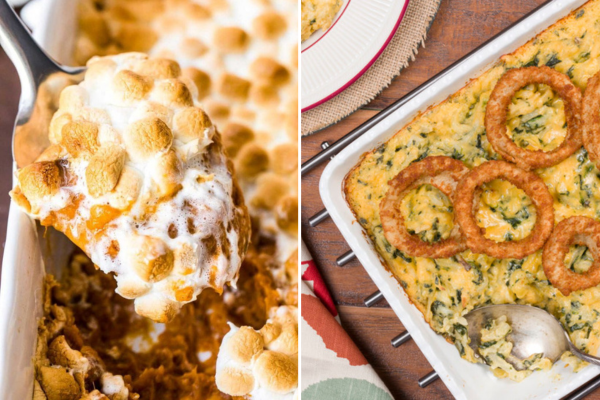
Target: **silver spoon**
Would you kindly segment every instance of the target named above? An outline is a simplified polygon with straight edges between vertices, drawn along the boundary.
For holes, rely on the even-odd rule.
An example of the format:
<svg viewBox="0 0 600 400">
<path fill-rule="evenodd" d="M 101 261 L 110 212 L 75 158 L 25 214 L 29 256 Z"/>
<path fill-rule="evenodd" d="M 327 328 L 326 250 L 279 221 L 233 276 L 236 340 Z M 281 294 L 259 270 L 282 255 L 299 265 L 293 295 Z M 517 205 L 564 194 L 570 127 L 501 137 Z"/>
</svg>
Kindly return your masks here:
<svg viewBox="0 0 600 400">
<path fill-rule="evenodd" d="M 13 135 L 13 157 L 20 168 L 34 161 L 49 144 L 47 137 L 47 131 L 49 123 L 49 113 L 40 106 L 36 107 L 40 87 L 58 74 L 76 75 L 83 72 L 86 68 L 80 68 L 61 66 L 49 57 L 39 46 L 6 0 L 0 0 L 0 44 L 15 66 L 18 73 L 21 85 L 21 95 Z"/>
<path fill-rule="evenodd" d="M 481 331 L 489 320 L 505 316 L 512 328 L 512 332 L 506 338 L 514 344 L 511 353 L 505 360 L 511 364 L 518 370 L 527 369 L 521 362 L 534 354 L 542 353 L 544 357 L 550 359 L 554 364 L 564 352 L 569 351 L 581 359 L 593 364 L 600 365 L 600 358 L 582 352 L 574 346 L 562 325 L 555 317 L 546 311 L 536 307 L 525 305 L 509 304 L 505 305 L 494 305 L 478 308 L 465 315 L 468 322 L 468 334 L 470 338 L 470 346 L 479 357 L 478 349 L 481 344 Z"/>
</svg>

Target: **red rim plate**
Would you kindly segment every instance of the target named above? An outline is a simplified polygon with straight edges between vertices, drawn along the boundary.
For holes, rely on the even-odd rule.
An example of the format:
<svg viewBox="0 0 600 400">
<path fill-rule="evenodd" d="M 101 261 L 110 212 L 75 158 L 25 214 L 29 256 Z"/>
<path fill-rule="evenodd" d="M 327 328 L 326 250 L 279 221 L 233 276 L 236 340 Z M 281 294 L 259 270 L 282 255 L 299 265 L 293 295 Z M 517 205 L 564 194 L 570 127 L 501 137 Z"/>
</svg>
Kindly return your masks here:
<svg viewBox="0 0 600 400">
<path fill-rule="evenodd" d="M 396 32 L 405 15 L 410 0 L 405 0 L 405 3 L 399 17 L 390 34 L 383 45 L 371 60 L 352 78 L 340 88 L 331 94 L 320 100 L 302 109 L 301 112 L 303 113 L 312 109 L 326 102 L 339 94 L 345 90 L 359 78 L 372 66 L 389 44 Z M 327 32 L 310 46 L 302 51 L 303 52 L 309 49 L 324 37 L 326 36 Z M 328 30 L 329 32 L 342 17 L 343 13 Z M 343 11 L 345 12 L 350 2 L 349 1 Z"/>
</svg>

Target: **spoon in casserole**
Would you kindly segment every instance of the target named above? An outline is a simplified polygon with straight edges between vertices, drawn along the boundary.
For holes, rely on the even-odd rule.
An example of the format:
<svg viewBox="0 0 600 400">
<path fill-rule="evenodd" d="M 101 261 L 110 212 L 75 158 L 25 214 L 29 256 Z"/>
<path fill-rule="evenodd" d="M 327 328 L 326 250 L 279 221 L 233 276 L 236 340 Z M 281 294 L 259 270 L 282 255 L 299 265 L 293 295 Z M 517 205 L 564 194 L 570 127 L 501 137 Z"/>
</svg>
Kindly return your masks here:
<svg viewBox="0 0 600 400">
<path fill-rule="evenodd" d="M 507 335 L 507 340 L 513 344 L 512 351 L 506 359 L 517 371 L 528 369 L 522 362 L 535 354 L 540 354 L 554 363 L 568 350 L 578 358 L 593 364 L 600 365 L 600 358 L 581 352 L 571 341 L 563 326 L 553 315 L 542 309 L 526 305 L 509 304 L 505 305 L 494 305 L 478 308 L 465 315 L 468 322 L 468 333 L 470 340 L 469 345 L 479 357 L 479 349 L 482 343 L 481 332 L 490 320 L 495 320 L 505 315 L 513 331 Z"/>
<path fill-rule="evenodd" d="M 35 41 L 27 29 L 6 0 L 0 0 L 0 44 L 7 54 L 17 70 L 21 85 L 21 93 L 12 142 L 13 156 L 19 168 L 32 163 L 49 145 L 47 134 L 49 122 L 52 114 L 48 112 L 47 108 L 40 105 L 40 93 L 44 93 L 44 85 L 51 85 L 62 77 L 75 76 L 85 71 L 85 67 L 71 67 L 59 65 L 46 54 Z"/>
<path fill-rule="evenodd" d="M 16 182 L 10 194 L 16 205 L 43 226 L 50 226 L 63 233 L 85 252 L 100 270 L 114 274 L 117 285 L 116 290 L 122 297 L 133 300 L 136 312 L 157 322 L 169 322 L 184 305 L 193 301 L 208 286 L 221 294 L 226 285 L 234 285 L 250 241 L 250 218 L 230 160 L 226 157 L 220 134 L 198 101 L 198 89 L 195 83 L 182 74 L 181 66 L 173 60 L 136 53 L 126 53 L 89 59 L 84 77 L 76 82 L 67 76 L 83 70 L 63 68 L 51 61 L 36 45 L 10 8 L 0 0 L 0 10 L 8 17 L 2 20 L 2 44 L 7 43 L 25 84 L 15 130 L 13 151 L 17 163 Z"/>
</svg>

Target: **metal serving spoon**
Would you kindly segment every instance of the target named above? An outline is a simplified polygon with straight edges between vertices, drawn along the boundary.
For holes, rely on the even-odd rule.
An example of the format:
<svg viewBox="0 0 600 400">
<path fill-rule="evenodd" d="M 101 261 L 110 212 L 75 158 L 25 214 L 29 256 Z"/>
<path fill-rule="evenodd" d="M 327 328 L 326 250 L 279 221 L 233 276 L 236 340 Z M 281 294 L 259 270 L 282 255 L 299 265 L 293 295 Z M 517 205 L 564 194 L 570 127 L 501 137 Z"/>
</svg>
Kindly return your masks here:
<svg viewBox="0 0 600 400">
<path fill-rule="evenodd" d="M 18 111 L 13 132 L 13 157 L 20 168 L 34 161 L 49 144 L 47 137 L 50 113 L 40 105 L 36 106 L 41 87 L 59 74 L 76 75 L 84 72 L 86 68 L 80 68 L 61 66 L 49 57 L 39 46 L 6 0 L 0 0 L 0 44 L 15 66 L 18 73 L 21 85 L 21 93 Z"/>
<path fill-rule="evenodd" d="M 572 344 L 567 333 L 560 322 L 552 315 L 546 311 L 536 307 L 525 305 L 507 304 L 509 305 L 494 305 L 478 308 L 465 315 L 468 322 L 468 334 L 470 338 L 470 346 L 479 357 L 478 349 L 481 343 L 481 331 L 489 320 L 505 316 L 512 328 L 512 332 L 506 338 L 514 344 L 511 353 L 505 360 L 511 364 L 518 370 L 526 369 L 522 362 L 532 355 L 541 353 L 554 363 L 559 359 L 564 352 L 569 351 L 581 359 L 593 364 L 600 365 L 600 358 L 583 353 Z"/>
</svg>

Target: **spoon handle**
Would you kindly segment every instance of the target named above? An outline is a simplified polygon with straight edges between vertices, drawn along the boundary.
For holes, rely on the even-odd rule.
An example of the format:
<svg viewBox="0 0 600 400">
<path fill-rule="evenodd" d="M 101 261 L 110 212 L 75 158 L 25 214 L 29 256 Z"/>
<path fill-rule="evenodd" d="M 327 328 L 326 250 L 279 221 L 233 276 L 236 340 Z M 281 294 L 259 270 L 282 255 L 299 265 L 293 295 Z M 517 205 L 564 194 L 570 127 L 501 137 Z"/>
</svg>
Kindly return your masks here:
<svg viewBox="0 0 600 400">
<path fill-rule="evenodd" d="M 6 0 L 0 0 L 0 44 L 5 51 L 16 68 L 21 82 L 22 90 L 21 101 L 26 104 L 36 97 L 37 87 L 50 75 L 57 72 L 64 72 L 70 74 L 80 73 L 83 69 L 79 68 L 63 67 L 56 63 L 35 41 L 26 27 Z"/>
<path fill-rule="evenodd" d="M 580 351 L 570 340 L 568 340 L 570 351 L 579 358 L 583 360 L 592 364 L 599 365 L 600 367 L 600 358 L 591 355 Z"/>
<path fill-rule="evenodd" d="M 23 23 L 6 0 L 0 0 L 0 44 L 7 54 L 16 68 L 24 90 L 30 90 L 32 85 L 34 90 L 43 79 L 51 73 L 60 71 L 60 67 L 45 53 L 35 41 Z"/>
</svg>

